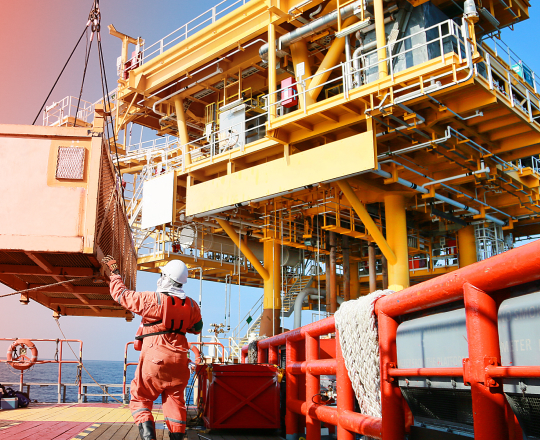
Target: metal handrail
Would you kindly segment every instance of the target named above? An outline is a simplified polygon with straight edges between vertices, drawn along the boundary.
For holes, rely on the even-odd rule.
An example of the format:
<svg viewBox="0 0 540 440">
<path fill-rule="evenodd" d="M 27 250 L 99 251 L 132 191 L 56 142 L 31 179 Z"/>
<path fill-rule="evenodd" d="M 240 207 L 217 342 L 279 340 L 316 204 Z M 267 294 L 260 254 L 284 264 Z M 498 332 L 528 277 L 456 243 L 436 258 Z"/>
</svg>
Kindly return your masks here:
<svg viewBox="0 0 540 440">
<path fill-rule="evenodd" d="M 152 58 L 163 53 L 171 45 L 187 39 L 189 35 L 202 29 L 207 26 L 216 22 L 224 13 L 229 12 L 238 7 L 245 5 L 246 0 L 223 0 L 214 6 L 170 33 L 156 42 L 142 49 L 142 57 L 141 64 L 147 62 Z M 220 9 L 218 8 L 223 5 L 227 5 Z M 200 18 L 202 21 L 198 21 Z"/>
</svg>

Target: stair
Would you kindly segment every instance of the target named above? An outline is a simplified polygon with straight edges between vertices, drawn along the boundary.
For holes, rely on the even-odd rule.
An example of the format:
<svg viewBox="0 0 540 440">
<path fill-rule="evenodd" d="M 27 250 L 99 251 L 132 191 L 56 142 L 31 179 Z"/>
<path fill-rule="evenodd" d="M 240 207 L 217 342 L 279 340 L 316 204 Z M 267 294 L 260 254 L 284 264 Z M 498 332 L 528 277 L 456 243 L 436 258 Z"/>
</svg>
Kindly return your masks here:
<svg viewBox="0 0 540 440">
<path fill-rule="evenodd" d="M 289 317 L 294 310 L 294 305 L 297 295 L 304 289 L 310 286 L 313 281 L 314 277 L 313 275 L 300 276 L 287 292 L 285 296 L 282 301 L 282 312 L 285 317 Z"/>
</svg>

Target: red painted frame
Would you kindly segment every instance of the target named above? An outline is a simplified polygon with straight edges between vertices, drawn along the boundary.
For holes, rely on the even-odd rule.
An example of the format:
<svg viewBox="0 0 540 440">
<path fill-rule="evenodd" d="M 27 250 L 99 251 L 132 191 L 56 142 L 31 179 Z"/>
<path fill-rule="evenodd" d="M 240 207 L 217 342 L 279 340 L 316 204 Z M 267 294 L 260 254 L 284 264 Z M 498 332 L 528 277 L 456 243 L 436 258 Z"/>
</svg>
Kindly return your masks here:
<svg viewBox="0 0 540 440">
<path fill-rule="evenodd" d="M 396 377 L 463 377 L 465 383 L 470 384 L 473 404 L 475 438 L 479 440 L 509 440 L 521 438 L 520 429 L 504 397 L 501 379 L 512 377 L 540 377 L 540 366 L 500 366 L 501 361 L 497 323 L 498 302 L 495 297 L 498 291 L 540 279 L 540 240 L 411 287 L 378 300 L 375 305 L 378 320 L 381 375 L 381 394 L 382 418 L 368 417 L 353 411 L 354 396 L 342 356 L 337 333 L 336 360 L 318 359 L 320 336 L 335 332 L 335 323 L 332 317 L 258 342 L 259 362 L 277 363 L 278 346 L 286 346 L 287 354 L 286 367 L 287 398 L 286 431 L 291 435 L 300 433 L 300 415 L 305 415 L 308 440 L 320 440 L 320 422 L 336 425 L 339 440 L 353 440 L 355 433 L 388 440 L 403 440 L 406 432 L 406 407 Z M 441 368 L 397 369 L 396 340 L 399 316 L 428 309 L 462 300 L 465 306 L 469 359 L 464 359 L 463 368 Z M 314 403 L 311 398 L 299 399 L 299 374 L 306 374 L 306 396 L 313 396 L 319 393 L 319 375 L 324 374 L 335 374 L 337 383 L 337 409 Z M 297 361 L 298 346 L 305 343 L 306 361 Z M 242 347 L 242 362 L 246 362 L 247 346 Z"/>
</svg>

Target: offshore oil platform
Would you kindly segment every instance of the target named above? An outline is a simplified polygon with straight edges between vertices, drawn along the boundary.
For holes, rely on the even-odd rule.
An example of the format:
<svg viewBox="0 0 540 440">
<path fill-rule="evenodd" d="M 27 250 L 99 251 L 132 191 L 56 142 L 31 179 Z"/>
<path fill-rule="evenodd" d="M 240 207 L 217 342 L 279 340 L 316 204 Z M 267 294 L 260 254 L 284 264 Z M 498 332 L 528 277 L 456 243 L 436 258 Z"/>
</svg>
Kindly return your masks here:
<svg viewBox="0 0 540 440">
<path fill-rule="evenodd" d="M 278 365 L 270 374 L 278 394 L 264 397 L 267 406 L 245 400 L 243 418 L 271 414 L 258 427 L 282 427 L 287 440 L 331 438 L 434 439 L 540 439 L 540 341 L 539 241 L 514 249 L 515 243 L 540 233 L 540 85 L 533 70 L 501 40 L 501 30 L 529 19 L 528 0 L 250 0 L 225 0 L 152 45 L 109 26 L 109 33 L 119 38 L 118 87 L 95 104 L 70 97 L 45 108 L 42 127 L 0 126 L 0 147 L 8 159 L 27 149 L 25 168 L 3 172 L 0 181 L 12 196 L 12 215 L 0 217 L 0 281 L 21 293 L 21 302 L 36 301 L 53 310 L 54 315 L 134 317 L 108 295 L 108 277 L 98 262 L 108 253 L 118 258 L 127 283 L 134 287 L 137 270 L 157 273 L 170 260 L 183 260 L 195 279 L 263 288 L 263 295 L 242 323 L 222 338 L 216 325 L 214 344 L 225 338 L 229 347 L 222 360 Z M 239 427 L 219 404 L 219 365 L 207 371 L 199 387 L 207 427 Z M 24 190 L 27 201 L 40 205 L 43 218 L 29 218 L 17 201 Z M 302 327 L 302 310 L 312 310 L 317 320 Z M 283 329 L 282 319 L 294 314 L 294 329 Z M 132 126 L 142 127 L 139 142 L 131 136 Z M 235 377 L 250 376 L 239 365 Z M 143 140 L 143 129 L 156 137 Z M 225 413 L 211 413 L 212 404 Z"/>
</svg>

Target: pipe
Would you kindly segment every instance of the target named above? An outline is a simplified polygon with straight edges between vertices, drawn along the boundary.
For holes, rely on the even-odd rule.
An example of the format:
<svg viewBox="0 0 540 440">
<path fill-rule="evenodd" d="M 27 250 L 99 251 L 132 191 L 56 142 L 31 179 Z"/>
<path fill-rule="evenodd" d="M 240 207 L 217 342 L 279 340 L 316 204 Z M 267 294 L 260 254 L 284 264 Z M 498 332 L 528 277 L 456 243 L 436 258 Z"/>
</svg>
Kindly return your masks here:
<svg viewBox="0 0 540 440">
<path fill-rule="evenodd" d="M 337 292 L 336 269 L 337 246 L 336 239 L 336 233 L 330 230 L 329 235 L 330 254 L 329 281 L 329 286 L 330 308 L 330 313 L 334 314 L 337 309 Z"/>
<path fill-rule="evenodd" d="M 288 47 L 293 43 L 315 34 L 337 23 L 338 15 L 338 11 L 334 9 L 334 11 L 317 19 L 302 27 L 296 29 L 280 37 L 277 43 L 277 50 L 281 50 L 284 48 Z M 361 7 L 363 2 L 360 0 L 345 6 L 340 11 L 341 19 L 344 20 L 354 15 L 354 11 L 359 7 Z M 266 42 L 259 50 L 259 54 L 262 60 L 267 61 L 270 44 Z"/>
<path fill-rule="evenodd" d="M 376 262 L 375 247 L 375 243 L 369 243 L 368 248 L 368 265 L 369 271 L 368 269 L 369 275 L 369 292 L 371 293 L 377 291 L 376 274 Z"/>
<path fill-rule="evenodd" d="M 318 289 L 313 287 L 307 287 L 300 291 L 295 299 L 294 310 L 294 329 L 301 327 L 301 319 L 302 305 L 307 295 L 314 295 L 318 294 Z M 321 289 L 320 293 L 326 295 L 326 289 Z"/>
<path fill-rule="evenodd" d="M 487 167 L 479 170 L 454 176 L 438 180 L 431 181 L 424 184 L 421 186 L 424 187 L 441 183 L 452 180 L 470 176 L 478 174 L 485 173 L 489 174 L 491 168 Z"/>
<path fill-rule="evenodd" d="M 474 215 L 480 214 L 480 211 L 446 197 L 439 194 L 435 193 L 434 198 L 449 204 L 450 205 L 466 211 Z M 411 188 L 421 193 L 426 194 L 430 192 L 421 186 L 419 186 L 413 183 L 398 177 L 397 182 L 403 186 Z M 505 226 L 507 224 L 505 222 L 497 218 L 487 214 L 486 213 L 485 218 L 501 226 Z M 378 170 L 373 170 L 374 173 L 386 178 L 392 178 L 391 174 L 380 169 L 376 169 Z"/>
</svg>

